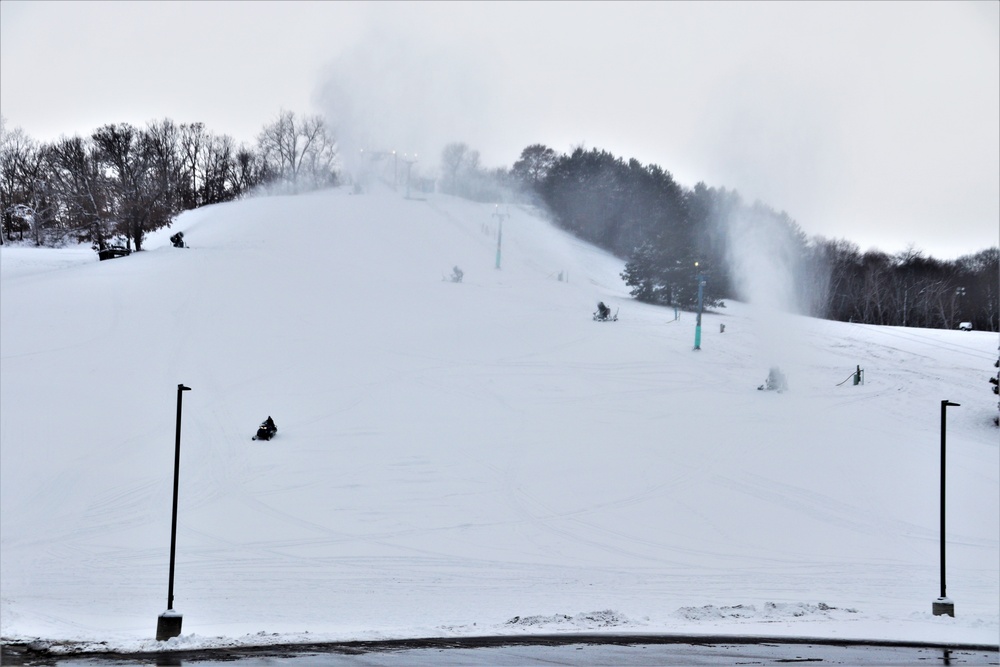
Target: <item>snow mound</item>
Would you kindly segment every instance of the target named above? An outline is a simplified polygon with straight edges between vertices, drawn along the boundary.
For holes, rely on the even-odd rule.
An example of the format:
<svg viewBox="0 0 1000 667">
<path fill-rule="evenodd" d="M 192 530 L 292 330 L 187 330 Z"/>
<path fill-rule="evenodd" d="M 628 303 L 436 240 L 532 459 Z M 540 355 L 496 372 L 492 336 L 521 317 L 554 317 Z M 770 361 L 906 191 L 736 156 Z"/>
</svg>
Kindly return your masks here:
<svg viewBox="0 0 1000 667">
<path fill-rule="evenodd" d="M 631 621 L 620 613 L 610 610 L 605 610 L 585 613 L 579 613 L 573 616 L 558 614 L 547 616 L 540 615 L 528 616 L 515 616 L 505 623 L 506 627 L 555 629 L 564 630 L 570 628 L 585 630 L 630 625 Z"/>
<path fill-rule="evenodd" d="M 674 616 L 693 621 L 709 621 L 733 619 L 759 620 L 811 619 L 839 619 L 848 614 L 859 614 L 858 610 L 851 608 L 840 609 L 822 602 L 817 604 L 801 603 L 783 603 L 767 602 L 760 608 L 753 604 L 745 605 L 724 606 L 708 605 L 700 607 L 683 607 L 677 610 Z"/>
</svg>

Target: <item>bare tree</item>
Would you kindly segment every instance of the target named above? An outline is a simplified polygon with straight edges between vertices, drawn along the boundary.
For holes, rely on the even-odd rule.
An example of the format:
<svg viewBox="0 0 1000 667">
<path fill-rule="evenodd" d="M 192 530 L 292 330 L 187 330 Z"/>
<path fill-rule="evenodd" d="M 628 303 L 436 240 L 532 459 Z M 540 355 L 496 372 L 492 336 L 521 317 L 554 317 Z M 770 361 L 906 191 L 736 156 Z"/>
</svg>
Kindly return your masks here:
<svg viewBox="0 0 1000 667">
<path fill-rule="evenodd" d="M 183 184 L 183 167 L 180 157 L 182 131 L 169 119 L 149 123 L 142 137 L 143 156 L 146 161 L 153 190 L 160 193 L 160 205 L 166 208 L 170 216 L 184 209 L 181 193 Z"/>
<path fill-rule="evenodd" d="M 198 169 L 202 176 L 202 185 L 199 195 L 199 201 L 204 204 L 211 204 L 226 201 L 230 198 L 231 188 L 230 178 L 234 170 L 233 160 L 234 156 L 233 140 L 227 135 L 211 135 L 209 140 L 205 143 L 198 162 Z"/>
<path fill-rule="evenodd" d="M 236 153 L 231 169 L 229 180 L 231 184 L 231 193 L 233 197 L 240 197 L 250 193 L 259 186 L 272 181 L 275 177 L 266 161 L 261 155 L 246 147 L 241 147 Z"/>
<path fill-rule="evenodd" d="M 77 136 L 62 139 L 45 147 L 43 151 L 49 176 L 55 193 L 59 200 L 68 228 L 84 240 L 92 242 L 97 250 L 104 250 L 112 233 L 108 184 L 92 143 Z"/>
<path fill-rule="evenodd" d="M 322 187 L 337 182 L 334 167 L 336 156 L 336 143 L 322 118 L 316 115 L 299 118 L 292 111 L 282 111 L 275 121 L 265 126 L 258 137 L 259 148 L 264 158 L 272 167 L 275 174 L 296 193 L 302 188 Z"/>
<path fill-rule="evenodd" d="M 309 137 L 308 147 L 304 150 L 304 158 L 302 162 L 306 181 L 315 189 L 336 185 L 337 180 L 335 165 L 337 157 L 337 147 L 334 138 L 327 130 L 324 120 L 318 116 L 304 119 L 303 135 Z"/>
<path fill-rule="evenodd" d="M 208 141 L 208 135 L 202 122 L 182 124 L 180 128 L 180 144 L 179 148 L 184 182 L 182 190 L 182 198 L 184 209 L 198 208 L 203 202 L 199 198 L 200 185 L 198 170 L 201 163 L 201 154 L 204 146 Z"/>
<path fill-rule="evenodd" d="M 478 169 L 479 165 L 479 153 L 469 148 L 467 144 L 460 142 L 454 142 L 446 145 L 442 151 L 441 157 L 443 190 L 450 194 L 462 194 L 462 182 L 468 174 Z"/>
<path fill-rule="evenodd" d="M 0 203 L 3 216 L 4 237 L 8 239 L 11 232 L 18 232 L 19 240 L 23 240 L 25 229 L 29 232 L 31 240 L 38 245 L 62 239 L 63 233 L 58 229 L 56 217 L 57 208 L 46 173 L 46 168 L 41 146 L 19 128 L 12 131 L 4 131 L 0 140 Z"/>
<path fill-rule="evenodd" d="M 92 137 L 102 161 L 108 167 L 110 188 L 114 194 L 113 212 L 118 222 L 117 232 L 126 239 L 126 245 L 134 244 L 136 251 L 141 250 L 145 234 L 168 224 L 172 214 L 167 197 L 167 183 L 156 177 L 154 166 L 154 151 L 148 135 L 125 123 L 104 126 L 95 131 Z"/>
<path fill-rule="evenodd" d="M 974 254 L 961 257 L 957 261 L 961 274 L 961 280 L 965 289 L 961 299 L 967 303 L 966 311 L 968 316 L 962 318 L 973 321 L 977 329 L 993 331 L 1000 331 L 1000 283 L 997 278 L 1000 274 L 1000 248 L 993 247 Z"/>
</svg>

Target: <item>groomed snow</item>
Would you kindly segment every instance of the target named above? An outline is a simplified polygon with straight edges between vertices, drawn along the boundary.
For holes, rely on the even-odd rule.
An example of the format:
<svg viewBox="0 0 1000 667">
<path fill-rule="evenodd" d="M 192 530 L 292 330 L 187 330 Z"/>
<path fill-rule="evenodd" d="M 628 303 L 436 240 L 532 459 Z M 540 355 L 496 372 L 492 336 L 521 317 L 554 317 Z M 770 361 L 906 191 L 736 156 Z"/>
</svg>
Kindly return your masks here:
<svg viewBox="0 0 1000 667">
<path fill-rule="evenodd" d="M 738 634 L 997 644 L 1000 631 L 1000 448 L 988 382 L 997 355 L 998 334 L 868 326 L 791 316 L 738 303 L 705 315 L 701 351 L 693 351 L 694 315 L 636 303 L 619 277 L 624 263 L 557 230 L 529 210 L 512 206 L 503 225 L 502 269 L 497 270 L 495 208 L 434 194 L 418 202 L 390 193 L 356 195 L 339 190 L 311 195 L 265 198 L 199 209 L 149 238 L 145 252 L 103 263 L 88 249 L 0 248 L 0 634 L 6 642 L 36 639 L 123 651 L 363 639 L 569 631 Z M 160 645 L 154 639 L 156 619 L 166 608 L 177 384 L 193 388 L 184 394 L 175 607 L 184 616 L 182 636 Z M 943 398 L 962 404 L 948 411 L 947 595 L 955 602 L 956 619 L 930 614 L 939 590 L 939 416 Z M 756 391 L 773 365 L 785 372 L 789 392 Z M 270 413 L 280 430 L 271 442 L 251 442 L 257 424 Z M 619 310 L 618 323 L 591 321 L 598 299 Z M 167 237 L 182 230 L 191 249 L 172 249 Z M 865 384 L 842 383 L 860 364 Z M 456 264 L 465 272 L 461 284 L 447 280 Z"/>
</svg>

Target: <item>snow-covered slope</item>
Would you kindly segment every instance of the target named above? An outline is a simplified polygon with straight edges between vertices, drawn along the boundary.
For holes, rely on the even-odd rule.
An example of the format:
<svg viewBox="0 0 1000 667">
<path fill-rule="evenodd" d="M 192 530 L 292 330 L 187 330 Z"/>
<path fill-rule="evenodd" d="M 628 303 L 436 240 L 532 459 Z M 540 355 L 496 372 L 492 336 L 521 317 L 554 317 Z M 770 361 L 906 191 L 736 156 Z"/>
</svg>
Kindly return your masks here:
<svg viewBox="0 0 1000 667">
<path fill-rule="evenodd" d="M 987 383 L 997 351 L 997 334 L 861 326 L 784 315 L 737 303 L 705 317 L 701 351 L 693 351 L 694 315 L 635 303 L 619 278 L 622 262 L 569 237 L 527 210 L 511 207 L 503 225 L 502 269 L 496 270 L 496 208 L 435 195 L 418 202 L 389 193 L 360 195 L 339 192 L 259 199 L 190 211 L 131 257 L 100 263 L 89 250 L 0 249 L 0 502 L 0 620 L 3 637 L 106 642 L 129 649 L 148 646 L 166 602 L 177 384 L 193 388 L 184 395 L 175 606 L 184 616 L 184 634 L 170 645 L 468 634 L 590 628 L 651 632 L 722 632 L 996 643 L 1000 626 L 1000 450 Z M 942 398 L 962 404 L 948 413 L 948 594 L 956 603 L 957 619 L 930 615 L 938 590 L 939 409 Z M 756 391 L 775 364 L 788 376 L 789 392 Z M 270 413 L 280 429 L 272 442 L 251 442 L 256 425 Z M 590 320 L 598 299 L 621 311 L 615 324 Z M 191 249 L 172 249 L 166 237 L 182 229 Z M 841 383 L 860 365 L 865 384 Z M 461 284 L 446 280 L 456 265 L 465 273 Z"/>
</svg>

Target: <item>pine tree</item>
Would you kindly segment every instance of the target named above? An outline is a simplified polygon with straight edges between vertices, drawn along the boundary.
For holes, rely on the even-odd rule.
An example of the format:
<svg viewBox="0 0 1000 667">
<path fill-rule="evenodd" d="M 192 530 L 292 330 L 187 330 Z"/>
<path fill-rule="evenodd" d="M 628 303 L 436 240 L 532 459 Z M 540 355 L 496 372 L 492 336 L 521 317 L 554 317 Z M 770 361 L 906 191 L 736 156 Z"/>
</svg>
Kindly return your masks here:
<svg viewBox="0 0 1000 667">
<path fill-rule="evenodd" d="M 994 376 L 990 378 L 989 382 L 992 386 L 992 392 L 996 395 L 1000 395 L 1000 355 L 994 365 L 998 370 Z M 1000 400 L 998 400 L 998 415 L 994 417 L 994 423 L 998 426 L 1000 426 Z"/>
</svg>

